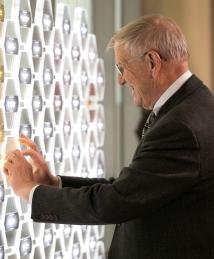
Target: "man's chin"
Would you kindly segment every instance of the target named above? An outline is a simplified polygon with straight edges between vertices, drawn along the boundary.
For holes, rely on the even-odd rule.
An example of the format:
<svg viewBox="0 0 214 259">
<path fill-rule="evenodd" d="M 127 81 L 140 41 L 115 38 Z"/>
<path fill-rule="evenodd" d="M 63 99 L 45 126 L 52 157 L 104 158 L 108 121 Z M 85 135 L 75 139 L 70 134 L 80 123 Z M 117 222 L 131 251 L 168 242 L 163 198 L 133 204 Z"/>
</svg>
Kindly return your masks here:
<svg viewBox="0 0 214 259">
<path fill-rule="evenodd" d="M 143 100 L 136 100 L 134 99 L 133 101 L 135 106 L 138 107 L 144 108 L 144 109 L 148 110 L 152 110 L 152 107 L 150 105 L 146 105 L 146 104 L 141 101 Z"/>
<path fill-rule="evenodd" d="M 143 107 L 142 101 L 138 100 L 137 101 L 134 97 L 133 101 L 134 105 L 138 107 Z"/>
</svg>

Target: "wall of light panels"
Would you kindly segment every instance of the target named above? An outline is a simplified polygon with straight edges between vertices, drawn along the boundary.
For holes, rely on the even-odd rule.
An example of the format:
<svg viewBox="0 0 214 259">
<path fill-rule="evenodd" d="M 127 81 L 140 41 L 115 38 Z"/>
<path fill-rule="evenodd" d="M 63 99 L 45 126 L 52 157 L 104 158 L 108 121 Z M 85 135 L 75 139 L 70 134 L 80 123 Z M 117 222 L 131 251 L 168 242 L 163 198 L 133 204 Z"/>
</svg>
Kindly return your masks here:
<svg viewBox="0 0 214 259">
<path fill-rule="evenodd" d="M 89 33 L 86 9 L 76 6 L 72 12 L 70 6 L 57 2 L 56 8 L 54 12 L 51 0 L 12 0 L 1 2 L 0 7 L 0 143 L 0 150 L 1 154 L 18 147 L 17 138 L 21 132 L 35 141 L 43 154 L 51 170 L 55 174 L 89 177 L 105 177 L 105 159 L 103 150 L 105 131 L 105 123 L 103 103 L 105 84 L 104 63 L 98 56 L 95 34 Z M 5 176 L 1 170 L 0 175 L 0 259 L 5 258 L 15 259 L 22 258 L 50 258 L 58 259 L 63 258 L 88 259 L 105 258 L 103 241 L 104 233 L 104 226 L 85 226 L 44 224 L 34 223 L 30 218 L 30 207 L 15 195 L 9 185 Z"/>
</svg>

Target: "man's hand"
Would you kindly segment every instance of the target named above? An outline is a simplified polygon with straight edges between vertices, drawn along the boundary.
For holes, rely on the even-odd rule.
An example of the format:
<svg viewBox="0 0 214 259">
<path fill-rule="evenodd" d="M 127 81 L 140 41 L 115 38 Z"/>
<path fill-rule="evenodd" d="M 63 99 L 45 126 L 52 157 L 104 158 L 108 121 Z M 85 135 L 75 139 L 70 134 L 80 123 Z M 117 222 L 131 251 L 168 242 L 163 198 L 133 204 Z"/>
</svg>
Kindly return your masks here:
<svg viewBox="0 0 214 259">
<path fill-rule="evenodd" d="M 33 169 L 33 173 L 34 181 L 35 181 L 39 184 L 51 185 L 55 186 L 59 186 L 59 181 L 58 177 L 54 176 L 49 170 L 48 166 L 42 155 L 39 151 L 36 144 L 31 140 L 25 136 L 23 135 L 21 135 L 19 139 L 19 142 L 24 145 L 28 147 L 29 149 L 21 151 L 24 156 L 30 156 L 31 160 L 30 162 L 31 162 Z"/>
<path fill-rule="evenodd" d="M 34 180 L 31 164 L 28 162 L 20 151 L 21 150 L 15 150 L 6 154 L 4 166 L 3 170 L 4 172 L 7 176 L 8 180 L 16 195 L 20 196 L 22 198 L 27 201 L 28 201 L 30 192 L 34 186 L 38 185 L 37 184 Z"/>
</svg>

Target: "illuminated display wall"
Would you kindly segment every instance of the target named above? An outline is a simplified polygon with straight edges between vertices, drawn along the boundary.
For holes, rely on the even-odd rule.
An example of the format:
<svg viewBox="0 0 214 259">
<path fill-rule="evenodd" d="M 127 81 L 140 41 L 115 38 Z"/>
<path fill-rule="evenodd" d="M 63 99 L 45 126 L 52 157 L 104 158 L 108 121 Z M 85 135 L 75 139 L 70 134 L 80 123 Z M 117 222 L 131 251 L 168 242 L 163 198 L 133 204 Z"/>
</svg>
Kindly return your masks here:
<svg viewBox="0 0 214 259">
<path fill-rule="evenodd" d="M 103 149 L 104 141 L 104 113 L 103 104 L 105 81 L 103 60 L 98 57 L 95 35 L 88 32 L 87 11 L 77 6 L 73 11 L 66 4 L 58 3 L 54 14 L 51 0 L 8 0 L 0 4 L 0 143 L 0 150 L 1 154 L 19 146 L 16 140 L 20 132 L 28 136 L 36 142 L 54 174 L 69 175 L 87 177 L 104 177 L 105 171 L 105 165 Z M 0 171 L 0 259 L 5 258 L 15 259 L 22 258 L 52 258 L 56 259 L 65 258 L 99 259 L 104 258 L 104 245 L 102 240 L 104 235 L 104 226 L 84 226 L 45 224 L 34 223 L 30 218 L 30 207 L 16 196 L 10 187 L 4 174 Z"/>
</svg>

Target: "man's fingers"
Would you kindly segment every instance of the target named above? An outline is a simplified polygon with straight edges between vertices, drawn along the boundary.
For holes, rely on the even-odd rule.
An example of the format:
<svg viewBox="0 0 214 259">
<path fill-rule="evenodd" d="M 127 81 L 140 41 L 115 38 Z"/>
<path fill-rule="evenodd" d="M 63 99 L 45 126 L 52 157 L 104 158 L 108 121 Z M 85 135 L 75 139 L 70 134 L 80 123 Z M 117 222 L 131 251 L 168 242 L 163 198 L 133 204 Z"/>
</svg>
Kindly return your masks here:
<svg viewBox="0 0 214 259">
<path fill-rule="evenodd" d="M 13 151 L 12 150 L 11 155 L 14 156 L 12 157 L 16 159 L 21 157 L 22 155 L 21 151 L 17 149 Z"/>
<path fill-rule="evenodd" d="M 37 148 L 36 144 L 32 141 L 28 139 L 20 138 L 19 139 L 20 144 L 24 145 L 32 149 L 37 150 Z"/>
<path fill-rule="evenodd" d="M 21 152 L 19 152 L 21 151 L 17 149 L 15 150 L 14 150 L 10 152 L 8 152 L 5 156 L 5 160 L 10 161 L 12 162 L 17 160 L 18 159 L 19 159 L 23 156 Z"/>
<path fill-rule="evenodd" d="M 19 140 L 20 144 L 24 145 L 34 150 L 38 151 L 37 145 L 30 139 L 24 135 L 23 134 L 21 135 L 20 136 Z"/>
<path fill-rule="evenodd" d="M 41 160 L 41 154 L 36 151 L 32 149 L 28 149 L 30 150 L 23 150 L 22 153 L 24 156 L 30 156 L 31 158 L 34 162 L 35 163 L 39 163 Z"/>
</svg>

